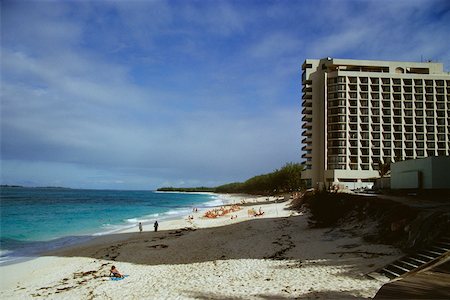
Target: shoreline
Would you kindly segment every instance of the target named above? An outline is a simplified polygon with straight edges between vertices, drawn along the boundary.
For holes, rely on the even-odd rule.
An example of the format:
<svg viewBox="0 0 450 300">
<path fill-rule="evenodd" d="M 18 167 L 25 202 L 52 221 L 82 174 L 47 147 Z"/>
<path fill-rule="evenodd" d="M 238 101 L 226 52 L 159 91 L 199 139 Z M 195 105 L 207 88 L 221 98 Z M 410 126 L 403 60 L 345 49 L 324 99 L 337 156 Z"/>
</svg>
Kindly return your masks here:
<svg viewBox="0 0 450 300">
<path fill-rule="evenodd" d="M 272 204 L 266 199 L 276 198 L 278 197 L 272 197 L 238 194 L 220 194 L 210 193 L 214 195 L 218 195 L 218 200 L 222 201 L 222 205 L 206 206 L 198 206 L 198 212 L 193 211 L 186 215 L 181 216 L 179 215 L 172 218 L 165 219 L 160 222 L 158 220 L 159 226 L 159 231 L 164 230 L 169 230 L 178 229 L 186 227 L 204 228 L 221 226 L 240 222 L 247 220 L 243 217 L 247 212 L 243 213 L 246 208 L 250 206 Z M 234 220 L 234 222 L 228 219 L 232 216 L 216 218 L 213 222 L 208 222 L 208 220 L 202 216 L 209 210 L 222 207 L 234 205 L 235 204 L 241 206 L 241 212 L 232 214 L 240 216 L 242 217 Z M 117 234 L 138 232 L 138 225 L 136 224 L 135 226 L 116 232 Z M 153 222 L 143 223 L 143 232 L 153 232 Z M 192 220 L 188 220 L 187 217 L 191 215 L 195 218 Z"/>
<path fill-rule="evenodd" d="M 188 208 L 187 206 L 183 209 L 177 212 L 177 208 L 173 208 L 157 216 L 151 214 L 134 217 L 136 224 L 131 223 L 127 224 L 124 220 L 123 224 L 112 225 L 113 228 L 100 228 L 86 230 L 90 233 L 84 233 L 61 236 L 50 240 L 38 241 L 26 241 L 20 242 L 22 247 L 12 250 L 1 250 L 0 262 L 0 266 L 4 266 L 19 263 L 37 258 L 50 251 L 59 250 L 85 243 L 95 238 L 107 235 L 124 233 L 137 231 L 139 221 L 143 219 L 148 221 L 141 222 L 148 226 L 153 225 L 154 220 L 161 220 L 162 223 L 183 219 Z M 248 196 L 239 194 L 235 196 L 234 195 L 222 194 L 207 192 L 192 192 L 188 194 L 212 195 L 217 198 L 197 204 L 198 207 L 207 208 L 219 206 L 224 204 Z M 186 194 L 183 192 L 160 192 L 152 191 L 155 193 L 171 193 Z M 222 203 L 213 203 L 218 201 Z"/>
<path fill-rule="evenodd" d="M 368 279 L 365 274 L 398 257 L 400 253 L 397 249 L 384 245 L 367 244 L 358 236 L 347 236 L 329 229 L 309 229 L 307 222 L 307 216 L 288 210 L 289 202 L 265 204 L 267 197 L 258 197 L 248 201 L 255 205 L 242 207 L 240 211 L 231 213 L 239 216 L 233 220 L 229 215 L 213 219 L 203 218 L 204 210 L 194 214 L 194 220 L 180 219 L 160 223 L 160 231 L 153 232 L 151 227 L 144 228 L 144 232 L 139 233 L 137 228 L 125 232 L 97 237 L 83 244 L 50 252 L 31 261 L 0 267 L 1 274 L 11 274 L 1 282 L 0 297 L 11 299 L 18 299 L 35 297 L 58 298 L 81 298 L 116 299 L 125 297 L 158 299 L 163 298 L 193 299 L 200 298 L 238 298 L 247 299 L 307 297 L 337 298 L 348 297 L 371 298 L 387 280 Z M 110 281 L 108 271 L 112 264 L 129 277 L 118 282 Z M 258 211 L 260 206 L 265 213 L 260 217 L 248 216 L 249 208 Z"/>
</svg>

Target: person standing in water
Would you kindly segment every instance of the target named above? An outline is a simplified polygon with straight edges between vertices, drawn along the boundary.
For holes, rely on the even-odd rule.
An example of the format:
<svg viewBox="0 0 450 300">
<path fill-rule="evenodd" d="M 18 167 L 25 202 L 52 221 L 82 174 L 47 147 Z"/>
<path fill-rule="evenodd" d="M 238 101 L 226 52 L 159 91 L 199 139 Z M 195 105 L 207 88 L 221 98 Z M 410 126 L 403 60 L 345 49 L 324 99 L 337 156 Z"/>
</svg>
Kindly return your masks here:
<svg viewBox="0 0 450 300">
<path fill-rule="evenodd" d="M 158 230 L 158 223 L 159 222 L 155 221 L 154 226 L 154 231 L 157 232 Z"/>
<path fill-rule="evenodd" d="M 139 231 L 142 232 L 143 231 L 143 227 L 141 222 L 139 222 L 138 227 L 139 227 Z"/>
</svg>

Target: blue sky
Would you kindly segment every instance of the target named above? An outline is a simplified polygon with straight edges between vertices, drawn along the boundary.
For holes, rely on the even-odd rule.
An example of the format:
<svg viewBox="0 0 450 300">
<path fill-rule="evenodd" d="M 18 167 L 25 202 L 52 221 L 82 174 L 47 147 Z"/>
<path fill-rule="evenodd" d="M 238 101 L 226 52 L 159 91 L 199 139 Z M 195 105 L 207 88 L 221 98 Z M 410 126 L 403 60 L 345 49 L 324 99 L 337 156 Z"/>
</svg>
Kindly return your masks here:
<svg viewBox="0 0 450 300">
<path fill-rule="evenodd" d="M 212 186 L 246 179 L 255 175 L 272 171 L 288 162 L 300 162 L 301 66 L 304 59 L 324 57 L 418 61 L 422 58 L 442 62 L 446 71 L 450 70 L 450 3 L 446 1 L 211 1 L 1 1 L 1 172 L 3 184 L 44 185 L 88 188 L 151 189 L 161 186 Z"/>
</svg>

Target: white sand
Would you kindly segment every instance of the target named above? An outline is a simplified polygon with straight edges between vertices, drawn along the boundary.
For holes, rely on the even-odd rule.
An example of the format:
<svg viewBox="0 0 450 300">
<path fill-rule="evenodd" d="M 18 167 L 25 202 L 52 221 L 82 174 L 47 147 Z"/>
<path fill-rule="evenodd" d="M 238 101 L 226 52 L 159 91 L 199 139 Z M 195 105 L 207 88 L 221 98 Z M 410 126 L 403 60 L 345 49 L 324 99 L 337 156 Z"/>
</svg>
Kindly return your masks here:
<svg viewBox="0 0 450 300">
<path fill-rule="evenodd" d="M 234 215 L 238 215 L 237 219 L 231 220 L 230 215 L 214 219 L 201 218 L 203 212 L 195 213 L 193 222 L 186 219 L 162 222 L 157 233 L 151 231 L 152 227 L 146 223 L 143 233 L 137 233 L 137 227 L 124 233 L 102 236 L 85 244 L 62 250 L 26 262 L 0 267 L 0 299 L 34 299 L 42 297 L 53 299 L 202 299 L 210 298 L 225 299 L 233 298 L 246 299 L 287 298 L 351 298 L 355 297 L 366 298 L 372 297 L 387 279 L 371 279 L 364 275 L 399 257 L 401 252 L 388 246 L 367 244 L 359 237 L 351 237 L 326 229 L 308 229 L 307 217 L 288 210 L 287 203 L 269 204 L 254 203 L 252 207 L 245 207 Z M 109 270 L 113 264 L 123 273 L 130 276 L 120 281 L 113 281 L 108 278 Z M 259 217 L 249 217 L 247 211 L 251 208 L 257 210 L 261 207 L 265 214 Z M 249 201 L 265 201 L 265 197 Z"/>
</svg>

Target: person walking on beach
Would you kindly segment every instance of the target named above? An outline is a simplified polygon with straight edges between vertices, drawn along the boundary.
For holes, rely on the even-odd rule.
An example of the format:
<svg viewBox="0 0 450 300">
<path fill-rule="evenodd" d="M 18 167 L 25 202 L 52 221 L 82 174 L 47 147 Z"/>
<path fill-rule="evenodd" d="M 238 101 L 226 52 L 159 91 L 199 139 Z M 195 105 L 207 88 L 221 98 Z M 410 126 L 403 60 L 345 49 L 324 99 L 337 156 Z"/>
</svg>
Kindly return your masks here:
<svg viewBox="0 0 450 300">
<path fill-rule="evenodd" d="M 139 227 L 139 231 L 142 232 L 143 230 L 142 224 L 143 223 L 139 222 L 138 227 Z"/>
<path fill-rule="evenodd" d="M 157 232 L 158 230 L 158 223 L 159 222 L 155 221 L 154 226 L 154 231 Z"/>
</svg>

